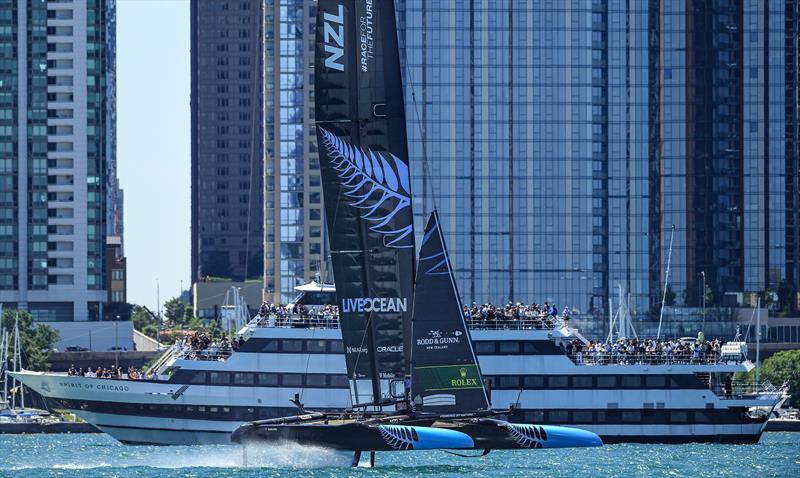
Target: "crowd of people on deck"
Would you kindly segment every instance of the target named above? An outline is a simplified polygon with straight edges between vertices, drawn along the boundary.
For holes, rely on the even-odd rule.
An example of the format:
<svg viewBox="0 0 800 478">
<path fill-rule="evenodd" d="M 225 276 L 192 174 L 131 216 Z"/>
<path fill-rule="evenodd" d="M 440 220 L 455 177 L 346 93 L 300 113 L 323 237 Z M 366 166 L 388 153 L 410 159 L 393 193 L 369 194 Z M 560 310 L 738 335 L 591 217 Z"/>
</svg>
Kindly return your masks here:
<svg viewBox="0 0 800 478">
<path fill-rule="evenodd" d="M 76 376 L 93 378 L 114 379 L 145 380 L 157 380 L 157 375 L 155 371 L 146 372 L 139 368 L 133 367 L 128 367 L 125 374 L 122 368 L 112 364 L 109 368 L 98 367 L 94 370 L 89 366 L 85 371 L 82 367 L 76 368 L 73 364 L 68 370 L 67 374 L 70 376 Z"/>
<path fill-rule="evenodd" d="M 527 304 L 520 302 L 514 303 L 510 301 L 504 306 L 496 306 L 491 303 L 486 303 L 479 306 L 475 301 L 471 306 L 463 305 L 463 315 L 472 327 L 479 328 L 483 326 L 517 324 L 525 328 L 553 328 L 560 320 L 567 324 L 572 314 L 570 307 L 564 307 L 560 314 L 557 306 L 548 302 Z"/>
<path fill-rule="evenodd" d="M 606 343 L 590 341 L 587 345 L 576 339 L 564 345 L 565 352 L 572 357 L 580 364 L 654 364 L 658 363 L 679 364 L 715 363 L 719 358 L 724 339 L 705 340 L 701 339 L 693 341 L 670 339 L 663 340 L 647 339 L 642 340 L 634 339 L 620 339 L 614 342 Z"/>
<path fill-rule="evenodd" d="M 219 339 L 215 339 L 203 330 L 198 330 L 186 339 L 178 339 L 175 344 L 175 349 L 177 353 L 187 352 L 187 357 L 191 359 L 201 359 L 222 360 L 231 355 L 231 353 L 239 350 L 245 339 L 241 336 L 230 338 L 223 332 Z"/>
<path fill-rule="evenodd" d="M 318 306 L 307 306 L 303 304 L 282 305 L 268 304 L 264 302 L 259 309 L 258 315 L 261 319 L 270 316 L 274 316 L 280 319 L 293 318 L 326 320 L 334 320 L 338 319 L 338 306 L 329 304 Z"/>
<path fill-rule="evenodd" d="M 503 306 L 497 306 L 491 303 L 478 304 L 474 301 L 471 306 L 463 305 L 463 313 L 466 320 L 474 327 L 509 324 L 515 322 L 523 328 L 552 328 L 559 320 L 565 323 L 571 318 L 572 311 L 569 307 L 565 307 L 560 312 L 557 306 L 548 302 L 526 304 L 522 302 L 509 302 Z M 288 306 L 263 303 L 258 311 L 258 322 L 264 325 L 269 317 L 274 317 L 281 325 L 301 322 L 307 319 L 316 320 L 321 323 L 338 320 L 339 311 L 337 306 L 331 304 L 319 306 L 306 306 L 302 304 Z"/>
</svg>

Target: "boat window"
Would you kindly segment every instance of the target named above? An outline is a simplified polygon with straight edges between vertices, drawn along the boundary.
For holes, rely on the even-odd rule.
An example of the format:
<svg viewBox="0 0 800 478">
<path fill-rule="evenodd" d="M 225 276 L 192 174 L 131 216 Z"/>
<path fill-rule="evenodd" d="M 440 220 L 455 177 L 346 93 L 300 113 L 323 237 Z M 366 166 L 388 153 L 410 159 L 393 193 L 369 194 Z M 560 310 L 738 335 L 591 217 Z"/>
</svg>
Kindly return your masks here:
<svg viewBox="0 0 800 478">
<path fill-rule="evenodd" d="M 606 416 L 606 412 L 601 410 L 597 411 L 597 423 L 605 423 L 607 419 Z"/>
<path fill-rule="evenodd" d="M 567 388 L 568 384 L 569 376 L 560 376 L 554 375 L 548 377 L 548 387 L 553 388 Z"/>
<path fill-rule="evenodd" d="M 564 410 L 551 410 L 547 412 L 547 419 L 549 423 L 564 423 L 568 422 L 568 411 Z"/>
<path fill-rule="evenodd" d="M 307 340 L 307 351 L 310 353 L 325 353 L 327 348 L 327 340 Z"/>
<path fill-rule="evenodd" d="M 695 410 L 694 413 L 695 422 L 700 423 L 710 423 L 711 421 L 711 413 L 705 410 Z"/>
<path fill-rule="evenodd" d="M 189 383 L 194 384 L 205 384 L 207 380 L 207 373 L 202 371 L 197 371 L 192 375 L 189 381 Z"/>
<path fill-rule="evenodd" d="M 253 385 L 255 380 L 254 375 L 255 374 L 243 372 L 235 372 L 234 375 L 234 384 L 239 385 Z"/>
<path fill-rule="evenodd" d="M 495 354 L 495 342 L 489 341 L 476 341 L 474 343 L 475 353 L 479 355 L 484 354 L 484 355 Z"/>
<path fill-rule="evenodd" d="M 228 372 L 210 372 L 210 383 L 219 385 L 223 384 L 225 385 L 230 384 L 230 378 Z"/>
<path fill-rule="evenodd" d="M 646 387 L 649 388 L 666 388 L 666 377 L 661 375 L 649 375 L 645 377 Z"/>
<path fill-rule="evenodd" d="M 675 410 L 670 412 L 670 421 L 673 423 L 683 423 L 687 422 L 688 418 L 688 412 L 681 410 Z"/>
<path fill-rule="evenodd" d="M 637 375 L 622 375 L 621 378 L 621 382 L 622 388 L 641 388 L 642 383 L 641 376 Z"/>
<path fill-rule="evenodd" d="M 278 386 L 278 375 L 274 373 L 258 373 L 258 381 L 259 385 L 266 386 Z"/>
<path fill-rule="evenodd" d="M 597 388 L 617 388 L 617 376 L 607 375 L 599 375 L 597 378 Z"/>
<path fill-rule="evenodd" d="M 273 339 L 267 339 L 262 341 L 263 343 L 262 347 L 261 348 L 261 352 L 277 352 L 278 350 L 278 341 Z"/>
<path fill-rule="evenodd" d="M 578 423 L 585 424 L 593 422 L 593 412 L 588 410 L 574 410 L 573 413 L 573 418 L 572 423 Z"/>
<path fill-rule="evenodd" d="M 581 376 L 577 375 L 572 377 L 572 388 L 589 389 L 593 388 L 593 376 Z"/>
<path fill-rule="evenodd" d="M 281 377 L 283 387 L 284 386 L 302 386 L 302 374 L 284 374 Z"/>
<path fill-rule="evenodd" d="M 540 423 L 544 422 L 544 411 L 539 411 L 533 410 L 535 411 L 526 411 L 524 414 L 524 421 L 528 423 Z"/>
<path fill-rule="evenodd" d="M 523 352 L 525 354 L 533 355 L 540 354 L 541 354 L 541 352 L 533 341 L 526 341 L 522 342 Z"/>
<path fill-rule="evenodd" d="M 313 387 L 326 387 L 326 375 L 322 374 L 310 374 L 306 376 L 306 386 Z"/>
<path fill-rule="evenodd" d="M 301 352 L 302 350 L 303 342 L 299 340 L 281 340 L 281 352 Z"/>
<path fill-rule="evenodd" d="M 498 378 L 497 384 L 498 388 L 511 389 L 517 389 L 520 387 L 519 380 L 519 375 L 501 375 L 496 378 Z"/>
<path fill-rule="evenodd" d="M 330 386 L 333 388 L 349 388 L 349 383 L 348 379 L 346 375 L 330 375 Z"/>
<path fill-rule="evenodd" d="M 632 423 L 637 423 L 641 421 L 642 415 L 640 410 L 626 410 L 621 412 L 621 417 L 623 422 Z"/>
<path fill-rule="evenodd" d="M 500 354 L 519 354 L 520 348 L 520 343 L 515 341 L 499 341 L 499 350 Z"/>
<path fill-rule="evenodd" d="M 330 353 L 335 354 L 340 354 L 344 353 L 344 351 L 343 342 L 339 340 L 335 340 L 330 342 Z"/>
<path fill-rule="evenodd" d="M 544 388 L 544 376 L 536 375 L 523 376 L 523 388 L 528 389 L 540 389 Z"/>
</svg>

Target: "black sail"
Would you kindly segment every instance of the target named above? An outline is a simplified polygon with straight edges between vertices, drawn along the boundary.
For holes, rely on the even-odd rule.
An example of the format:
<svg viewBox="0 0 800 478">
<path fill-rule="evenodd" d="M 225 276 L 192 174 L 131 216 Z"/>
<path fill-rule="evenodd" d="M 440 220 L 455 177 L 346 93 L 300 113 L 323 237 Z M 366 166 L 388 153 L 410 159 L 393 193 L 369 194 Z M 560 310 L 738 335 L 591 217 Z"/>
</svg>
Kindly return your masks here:
<svg viewBox="0 0 800 478">
<path fill-rule="evenodd" d="M 406 129 L 393 1 L 351 0 L 320 0 L 317 9 L 315 76 L 315 114 L 328 234 L 348 372 L 355 401 L 362 403 L 376 402 L 388 394 L 388 379 L 404 377 L 407 366 L 404 356 L 404 338 L 410 338 L 410 316 L 413 304 L 414 244 Z"/>
<path fill-rule="evenodd" d="M 489 409 L 490 405 L 465 321 L 460 298 L 438 217 L 435 210 L 431 215 L 425 228 L 417 265 L 416 284 L 412 324 L 413 342 L 411 358 L 412 378 L 412 393 L 415 410 L 442 413 L 465 413 Z"/>
</svg>

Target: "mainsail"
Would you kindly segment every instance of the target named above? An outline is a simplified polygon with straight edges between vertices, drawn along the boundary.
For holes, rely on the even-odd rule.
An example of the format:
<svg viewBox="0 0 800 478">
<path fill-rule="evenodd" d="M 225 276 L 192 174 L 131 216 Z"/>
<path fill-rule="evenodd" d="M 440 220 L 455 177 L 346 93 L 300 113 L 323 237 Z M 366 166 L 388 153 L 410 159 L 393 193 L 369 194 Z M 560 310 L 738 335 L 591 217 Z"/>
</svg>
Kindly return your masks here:
<svg viewBox="0 0 800 478">
<path fill-rule="evenodd" d="M 405 340 L 410 339 L 409 320 L 413 305 L 414 241 L 404 108 L 393 1 L 320 0 L 317 9 L 315 77 L 315 102 L 316 124 L 329 242 L 347 364 L 354 400 L 359 403 L 377 403 L 389 393 L 389 379 L 403 378 L 407 367 L 403 352 Z"/>
<path fill-rule="evenodd" d="M 468 413 L 491 408 L 472 344 L 470 334 L 465 322 L 460 298 L 438 217 L 435 210 L 431 215 L 426 226 L 419 254 L 412 324 L 413 332 L 413 344 L 411 357 L 412 379 L 412 394 L 415 410 L 442 413 Z"/>
</svg>

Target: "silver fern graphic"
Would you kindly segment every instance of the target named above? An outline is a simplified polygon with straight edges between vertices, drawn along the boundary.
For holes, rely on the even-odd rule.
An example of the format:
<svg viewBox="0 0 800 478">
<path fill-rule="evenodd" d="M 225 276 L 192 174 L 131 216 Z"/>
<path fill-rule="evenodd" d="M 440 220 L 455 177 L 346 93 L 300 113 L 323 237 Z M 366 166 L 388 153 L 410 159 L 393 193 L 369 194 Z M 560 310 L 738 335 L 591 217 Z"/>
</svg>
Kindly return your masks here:
<svg viewBox="0 0 800 478">
<path fill-rule="evenodd" d="M 522 424 L 512 424 L 510 423 L 505 426 L 511 436 L 518 445 L 523 448 L 542 448 L 542 442 L 547 440 L 547 435 L 543 428 L 534 425 Z"/>
<path fill-rule="evenodd" d="M 408 167 L 405 163 L 391 153 L 383 153 L 364 150 L 352 145 L 330 132 L 318 126 L 327 153 L 330 158 L 332 166 L 341 181 L 343 194 L 348 198 L 348 204 L 362 210 L 360 217 L 372 223 L 370 230 L 383 235 L 388 241 L 385 246 L 399 248 L 413 247 L 413 240 L 411 214 L 407 214 L 407 223 L 396 229 L 390 224 L 394 217 L 411 205 Z M 388 154 L 390 161 L 385 158 Z"/>
<path fill-rule="evenodd" d="M 379 425 L 378 428 L 382 438 L 390 447 L 396 450 L 413 450 L 415 442 L 419 441 L 418 435 L 416 433 L 411 427 L 396 425 Z"/>
</svg>

